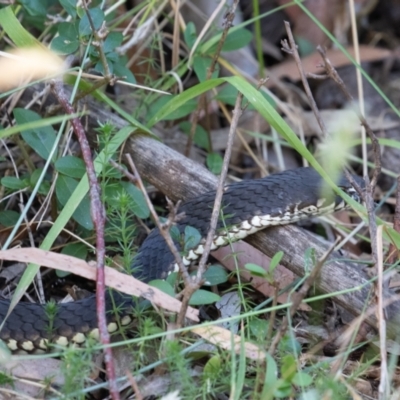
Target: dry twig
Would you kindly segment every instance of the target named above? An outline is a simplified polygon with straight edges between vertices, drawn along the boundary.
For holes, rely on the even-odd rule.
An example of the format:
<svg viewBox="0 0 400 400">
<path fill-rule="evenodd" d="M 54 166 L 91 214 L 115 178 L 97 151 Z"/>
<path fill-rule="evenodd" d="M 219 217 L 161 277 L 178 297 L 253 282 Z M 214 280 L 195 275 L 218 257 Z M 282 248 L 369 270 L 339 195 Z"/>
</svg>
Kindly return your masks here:
<svg viewBox="0 0 400 400">
<path fill-rule="evenodd" d="M 311 107 L 313 111 L 319 125 L 324 136 L 327 137 L 327 132 L 325 124 L 321 117 L 317 106 L 308 83 L 297 48 L 290 26 L 290 22 L 284 21 L 285 27 L 289 40 L 289 45 L 286 39 L 282 41 L 282 50 L 287 53 L 292 55 L 295 60 L 305 91 Z"/>
<path fill-rule="evenodd" d="M 235 0 L 232 5 L 230 11 L 226 14 L 225 21 L 225 26 L 221 38 L 218 43 L 218 45 L 209 68 L 207 71 L 206 80 L 210 79 L 214 71 L 220 54 L 222 50 L 223 45 L 227 36 L 235 15 L 235 11 L 240 0 Z M 189 156 L 193 141 L 201 110 L 204 106 L 205 109 L 206 97 L 206 93 L 203 93 L 200 97 L 198 101 L 198 106 L 196 110 L 193 115 L 193 118 L 191 128 L 186 146 L 185 155 Z"/>
<path fill-rule="evenodd" d="M 167 197 L 168 208 L 170 212 L 167 221 L 164 223 L 161 222 L 147 193 L 146 189 L 135 165 L 130 155 L 128 153 L 126 157 L 128 161 L 129 165 L 133 172 L 137 183 L 145 198 L 146 203 L 148 206 L 153 219 L 161 235 L 162 235 L 174 257 L 175 261 L 178 266 L 183 278 L 185 285 L 190 283 L 191 279 L 187 269 L 183 263 L 182 258 L 174 243 L 170 233 L 170 228 L 179 220 L 178 209 L 181 201 L 178 201 L 175 206 Z"/>
<path fill-rule="evenodd" d="M 110 342 L 110 336 L 107 328 L 105 300 L 105 275 L 104 270 L 105 248 L 104 235 L 105 215 L 105 211 L 101 201 L 100 187 L 98 183 L 94 167 L 90 146 L 84 129 L 79 118 L 71 118 L 71 124 L 79 142 L 86 167 L 89 183 L 89 191 L 91 203 L 91 215 L 96 233 L 96 253 L 97 265 L 96 288 L 96 307 L 100 341 L 104 346 L 104 356 L 108 378 L 111 397 L 115 400 L 119 399 L 119 392 L 116 383 L 111 347 L 107 346 Z M 69 101 L 63 90 L 62 82 L 58 81 L 52 81 L 51 86 L 52 91 L 67 115 L 73 115 L 75 111 Z"/>
<path fill-rule="evenodd" d="M 237 98 L 233 113 L 233 117 L 223 164 L 216 195 L 216 197 L 212 213 L 209 231 L 204 246 L 204 250 L 200 260 L 197 273 L 194 279 L 191 278 L 186 267 L 182 262 L 182 258 L 177 249 L 170 234 L 169 230 L 173 223 L 177 222 L 177 211 L 179 203 L 175 206 L 167 199 L 169 206 L 170 214 L 166 223 L 162 224 L 148 196 L 142 181 L 135 165 L 131 157 L 127 155 L 128 161 L 138 184 L 144 195 L 152 216 L 161 234 L 165 240 L 178 266 L 184 280 L 185 288 L 183 292 L 182 307 L 177 319 L 177 325 L 182 326 L 190 298 L 197 289 L 201 286 L 207 260 L 215 233 L 219 215 L 222 199 L 224 184 L 229 166 L 229 162 L 232 150 L 234 136 L 236 131 L 241 111 L 241 103 L 243 96 L 240 92 Z"/>
<path fill-rule="evenodd" d="M 237 97 L 233 113 L 232 123 L 231 124 L 221 172 L 219 179 L 209 228 L 205 244 L 204 245 L 204 250 L 199 262 L 196 278 L 191 286 L 185 289 L 184 296 L 182 300 L 183 306 L 183 311 L 185 310 L 189 303 L 190 298 L 196 289 L 197 290 L 200 286 L 202 281 L 202 277 L 205 271 L 206 264 L 211 248 L 212 242 L 214 237 L 219 216 L 223 193 L 225 180 L 227 175 L 233 144 L 235 134 L 242 111 L 241 108 L 241 104 L 243 97 L 242 93 L 239 93 Z M 184 314 L 182 311 L 178 317 L 178 326 L 182 323 Z"/>
<path fill-rule="evenodd" d="M 373 194 L 381 169 L 381 156 L 379 143 L 377 138 L 370 127 L 368 123 L 362 114 L 358 111 L 358 116 L 368 135 L 371 141 L 375 166 L 375 167 L 371 181 L 372 192 Z M 325 71 L 324 78 L 330 78 L 334 80 L 342 91 L 346 97 L 349 101 L 354 102 L 354 99 L 347 89 L 344 83 L 328 58 L 327 58 L 325 50 L 320 46 L 318 46 L 317 50 L 320 54 L 324 62 L 323 67 Z"/>
</svg>

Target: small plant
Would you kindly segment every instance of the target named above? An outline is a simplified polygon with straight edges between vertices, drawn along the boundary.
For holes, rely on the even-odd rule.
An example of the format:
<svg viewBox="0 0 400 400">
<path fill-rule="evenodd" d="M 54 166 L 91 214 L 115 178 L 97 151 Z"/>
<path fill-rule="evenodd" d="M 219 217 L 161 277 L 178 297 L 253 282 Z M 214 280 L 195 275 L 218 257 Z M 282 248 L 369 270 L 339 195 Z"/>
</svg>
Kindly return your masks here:
<svg viewBox="0 0 400 400">
<path fill-rule="evenodd" d="M 78 351 L 74 348 L 68 348 L 63 351 L 62 362 L 60 368 L 64 377 L 64 383 L 62 388 L 62 392 L 66 398 L 70 398 L 85 399 L 85 394 L 81 393 L 82 388 L 91 381 L 91 376 L 94 371 L 95 365 L 93 359 L 94 351 L 92 347 L 95 342 L 89 338 L 86 342 L 86 347 L 81 349 Z"/>
</svg>

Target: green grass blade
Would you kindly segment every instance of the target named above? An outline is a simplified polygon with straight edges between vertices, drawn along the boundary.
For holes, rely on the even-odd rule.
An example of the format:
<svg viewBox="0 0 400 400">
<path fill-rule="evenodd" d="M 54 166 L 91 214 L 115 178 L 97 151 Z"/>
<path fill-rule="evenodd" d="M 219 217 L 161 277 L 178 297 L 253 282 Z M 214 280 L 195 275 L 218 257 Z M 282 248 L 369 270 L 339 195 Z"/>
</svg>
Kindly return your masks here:
<svg viewBox="0 0 400 400">
<path fill-rule="evenodd" d="M 12 6 L 8 6 L 0 10 L 0 24 L 6 33 L 10 38 L 16 45 L 18 47 L 35 47 L 33 46 L 44 48 L 44 46 L 22 26 L 20 22 L 14 14 Z"/>
<path fill-rule="evenodd" d="M 22 124 L 18 124 L 5 129 L 0 130 L 0 139 L 3 139 L 12 135 L 16 133 L 22 132 L 26 130 L 32 130 L 60 123 L 64 121 L 69 120 L 73 118 L 80 118 L 85 114 L 72 114 L 70 115 L 65 115 L 57 116 L 30 122 Z"/>
</svg>

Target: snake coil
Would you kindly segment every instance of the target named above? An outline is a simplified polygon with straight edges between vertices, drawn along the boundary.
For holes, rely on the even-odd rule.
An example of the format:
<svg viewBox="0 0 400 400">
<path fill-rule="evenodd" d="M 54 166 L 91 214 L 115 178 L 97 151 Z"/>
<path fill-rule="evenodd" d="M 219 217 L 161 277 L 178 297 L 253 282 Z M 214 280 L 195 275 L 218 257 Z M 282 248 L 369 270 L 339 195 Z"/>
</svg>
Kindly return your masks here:
<svg viewBox="0 0 400 400">
<path fill-rule="evenodd" d="M 313 168 L 297 168 L 256 180 L 243 181 L 226 186 L 223 197 L 221 210 L 223 215 L 218 224 L 216 234 L 213 241 L 212 250 L 231 242 L 242 239 L 253 233 L 270 226 L 289 224 L 307 218 L 342 209 L 346 206 L 342 198 L 329 189 L 322 190 L 322 178 Z M 30 352 L 38 349 L 47 350 L 49 342 L 64 346 L 72 342 L 80 345 L 84 343 L 87 335 L 98 335 L 94 295 L 82 300 L 58 305 L 57 312 L 50 322 L 44 307 L 38 304 L 20 302 L 7 318 L 0 333 L 0 337 L 13 352 L 20 349 Z M 164 279 L 175 267 L 173 257 L 160 233 L 155 229 L 149 235 L 140 248 L 132 266 L 133 275 L 145 282 L 155 279 Z M 179 221 L 178 228 L 182 234 L 186 225 L 194 227 L 201 233 L 201 237 L 206 238 L 216 191 L 211 191 L 186 202 L 181 207 L 179 211 L 184 213 L 184 217 Z M 119 320 L 122 325 L 130 323 L 129 309 L 135 303 L 132 298 L 113 291 L 112 295 L 108 293 L 106 299 L 109 332 L 119 329 L 111 312 L 117 305 L 121 313 Z M 203 251 L 204 239 L 195 247 L 186 252 L 182 258 L 187 265 L 199 258 Z M 356 192 L 348 180 L 343 177 L 337 185 L 356 201 L 360 200 Z M 4 321 L 10 304 L 9 300 L 0 300 L 0 322 Z M 361 187 L 363 183 L 360 178 L 353 177 Z"/>
</svg>

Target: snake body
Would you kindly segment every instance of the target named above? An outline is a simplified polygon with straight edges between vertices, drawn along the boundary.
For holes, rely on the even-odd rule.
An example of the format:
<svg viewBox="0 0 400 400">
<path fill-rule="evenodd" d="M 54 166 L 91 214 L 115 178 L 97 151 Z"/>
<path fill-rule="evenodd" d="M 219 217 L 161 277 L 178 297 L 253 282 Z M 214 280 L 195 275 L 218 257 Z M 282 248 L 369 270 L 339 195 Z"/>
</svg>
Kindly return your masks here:
<svg viewBox="0 0 400 400">
<path fill-rule="evenodd" d="M 242 239 L 253 233 L 270 226 L 289 224 L 307 218 L 346 208 L 346 203 L 328 188 L 321 194 L 322 180 L 319 174 L 312 168 L 297 168 L 256 180 L 243 181 L 226 186 L 224 190 L 221 213 L 212 245 L 213 250 L 225 245 L 230 242 Z M 0 338 L 14 351 L 21 349 L 27 351 L 39 349 L 47 350 L 49 342 L 61 345 L 72 343 L 81 344 L 85 342 L 87 335 L 98 336 L 94 295 L 82 300 L 58 305 L 56 315 L 49 318 L 43 305 L 20 302 L 7 318 L 0 333 Z M 138 251 L 132 267 L 133 275 L 146 282 L 156 279 L 163 279 L 176 268 L 174 258 L 159 231 L 155 229 L 148 236 Z M 178 210 L 185 215 L 176 225 L 182 235 L 186 226 L 194 227 L 199 231 L 203 239 L 193 249 L 188 249 L 183 255 L 183 262 L 188 265 L 199 258 L 203 252 L 204 240 L 208 230 L 215 197 L 215 190 L 185 202 Z M 119 323 L 123 325 L 130 323 L 129 308 L 135 304 L 133 298 L 114 292 L 107 294 L 108 326 L 110 333 L 118 329 L 115 317 L 111 313 L 116 304 L 121 311 Z M 359 197 L 349 181 L 342 177 L 338 186 L 355 200 L 359 202 Z M 0 300 L 0 322 L 4 321 L 10 304 L 9 300 Z M 362 184 L 361 178 L 354 177 L 358 184 Z M 179 250 L 180 244 L 176 243 Z"/>
</svg>

